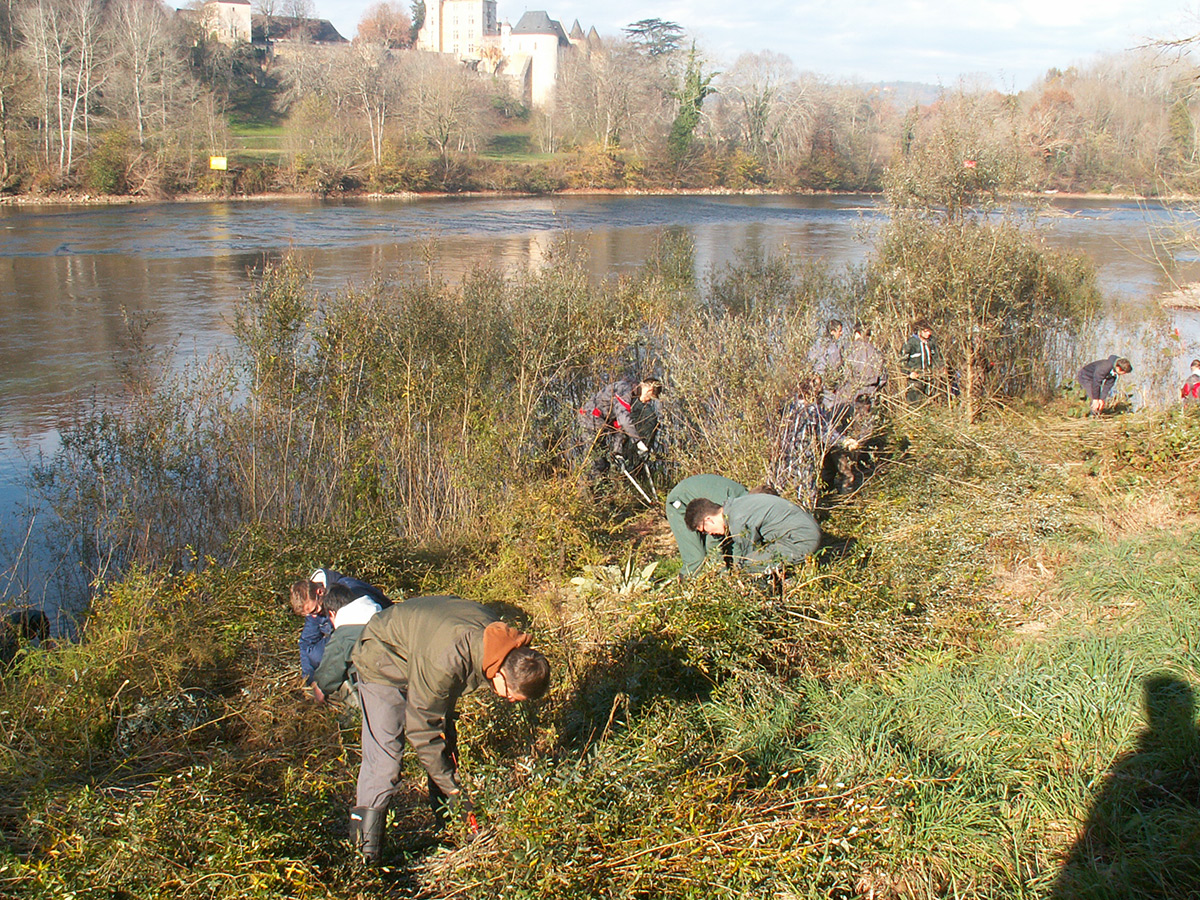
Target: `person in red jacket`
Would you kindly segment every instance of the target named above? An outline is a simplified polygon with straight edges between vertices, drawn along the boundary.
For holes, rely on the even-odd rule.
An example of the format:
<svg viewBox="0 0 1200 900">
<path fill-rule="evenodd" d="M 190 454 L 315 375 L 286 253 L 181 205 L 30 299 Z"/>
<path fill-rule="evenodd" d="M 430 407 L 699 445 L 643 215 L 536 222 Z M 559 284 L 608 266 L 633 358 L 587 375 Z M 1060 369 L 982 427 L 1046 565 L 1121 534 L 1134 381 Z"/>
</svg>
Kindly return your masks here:
<svg viewBox="0 0 1200 900">
<path fill-rule="evenodd" d="M 630 452 L 637 457 L 630 462 L 640 463 L 648 457 L 657 431 L 658 417 L 653 405 L 661 395 L 663 384 L 658 378 L 646 378 L 636 382 L 629 379 L 623 379 L 605 387 L 588 400 L 578 412 L 578 420 L 583 433 L 588 455 L 601 451 L 594 458 L 594 469 L 600 473 L 608 470 L 609 457 L 624 456 Z"/>
<path fill-rule="evenodd" d="M 1200 400 L 1200 359 L 1193 359 L 1190 364 L 1191 374 L 1185 382 L 1181 389 L 1181 398 L 1187 403 L 1194 403 Z"/>
</svg>

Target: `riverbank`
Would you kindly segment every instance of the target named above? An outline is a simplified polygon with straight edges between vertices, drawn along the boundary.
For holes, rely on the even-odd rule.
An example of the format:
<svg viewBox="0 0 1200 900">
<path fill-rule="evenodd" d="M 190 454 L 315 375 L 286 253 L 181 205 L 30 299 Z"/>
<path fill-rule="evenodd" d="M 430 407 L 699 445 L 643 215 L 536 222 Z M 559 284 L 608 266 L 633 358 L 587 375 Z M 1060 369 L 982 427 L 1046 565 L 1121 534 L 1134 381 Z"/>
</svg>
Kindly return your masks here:
<svg viewBox="0 0 1200 900">
<path fill-rule="evenodd" d="M 772 196 L 821 197 L 854 196 L 882 198 L 881 193 L 840 191 L 702 188 L 649 189 L 621 188 L 568 188 L 560 190 L 534 193 L 513 191 L 409 192 L 386 193 L 361 191 L 321 194 L 301 192 L 274 192 L 251 194 L 183 194 L 161 197 L 134 195 L 97 195 L 85 193 L 69 193 L 42 195 L 0 195 L 0 207 L 77 206 L 113 206 L 173 203 L 185 204 L 223 202 L 375 200 L 409 200 L 503 198 L 590 197 L 620 196 L 639 197 L 698 196 L 734 197 Z M 1130 193 L 1108 193 L 1046 191 L 1017 194 L 1007 199 L 1020 202 L 1071 200 L 1162 203 L 1194 203 L 1200 201 L 1199 196 L 1178 194 L 1152 197 Z"/>
<path fill-rule="evenodd" d="M 585 252 L 542 251 L 535 228 L 554 239 L 571 202 L 462 204 L 461 220 L 493 207 L 483 240 L 496 247 L 504 223 L 519 231 L 519 272 L 480 270 L 480 244 L 469 247 L 470 274 L 453 284 L 432 252 L 412 280 L 390 277 L 329 290 L 298 256 L 265 267 L 235 308 L 236 346 L 178 374 L 164 370 L 152 339 L 124 354 L 121 403 L 83 405 L 38 475 L 70 560 L 93 592 L 78 643 L 32 648 L 0 676 L 0 891 L 39 899 L 89 891 L 124 896 L 509 897 L 729 897 L 1048 896 L 1122 761 L 1149 747 L 1137 706 L 1169 681 L 1180 695 L 1200 668 L 1200 606 L 1194 576 L 1200 421 L 1183 410 L 1130 412 L 1126 395 L 1099 420 L 1054 375 L 1084 353 L 1098 299 L 1089 265 L 1006 223 L 885 223 L 857 282 L 781 254 L 737 253 L 728 223 L 740 220 L 764 248 L 761 207 L 805 236 L 836 220 L 861 235 L 861 215 L 828 201 L 759 203 L 673 201 L 580 203 L 578 222 L 697 207 L 711 237 L 671 228 L 652 236 L 627 278 L 591 279 Z M 297 619 L 286 612 L 286 587 L 318 564 L 357 574 L 396 597 L 458 593 L 519 624 L 550 657 L 554 682 L 547 700 L 525 707 L 468 697 L 458 706 L 462 775 L 483 830 L 473 839 L 463 821 L 439 832 L 412 771 L 392 805 L 384 867 L 356 868 L 345 836 L 360 740 L 354 712 L 313 707 L 297 677 Z M 856 490 L 824 493 L 817 510 L 826 549 L 796 563 L 780 590 L 720 564 L 685 582 L 660 499 L 644 503 L 617 471 L 591 479 L 572 411 L 618 370 L 666 374 L 653 483 L 660 489 L 705 470 L 754 486 L 768 477 L 783 497 L 813 496 L 822 467 L 775 410 L 791 409 L 827 310 L 870 320 L 892 373 L 857 459 L 843 457 Z M 132 227 L 133 276 L 155 291 L 185 258 L 244 279 L 246 259 L 194 254 L 272 229 L 280 240 L 310 234 L 326 255 L 363 273 L 393 262 L 371 246 L 356 260 L 329 236 L 369 233 L 392 246 L 405 211 L 274 207 L 41 216 L 30 242 L 52 255 L 60 227 L 76 240 L 46 266 L 79 282 L 79 253 L 114 249 L 114 232 Z M 906 310 L 932 304 L 948 366 L 977 353 L 996 363 L 952 396 L 913 408 L 900 397 L 897 351 L 909 332 Z M 1193 858 L 1166 838 L 1196 832 L 1196 807 L 1158 803 L 1173 818 L 1125 845 L 1159 873 Z M 1160 756 L 1155 790 L 1186 796 Z M 728 252 L 722 265 L 698 269 L 698 245 Z M 185 276 L 186 307 L 214 313 Z M 601 232 L 593 244 L 611 264 L 618 241 Z M 1127 235 L 1123 210 L 1093 217 Z M 445 205 L 411 216 L 424 231 Z M 19 255 L 12 276 L 39 278 Z"/>
</svg>

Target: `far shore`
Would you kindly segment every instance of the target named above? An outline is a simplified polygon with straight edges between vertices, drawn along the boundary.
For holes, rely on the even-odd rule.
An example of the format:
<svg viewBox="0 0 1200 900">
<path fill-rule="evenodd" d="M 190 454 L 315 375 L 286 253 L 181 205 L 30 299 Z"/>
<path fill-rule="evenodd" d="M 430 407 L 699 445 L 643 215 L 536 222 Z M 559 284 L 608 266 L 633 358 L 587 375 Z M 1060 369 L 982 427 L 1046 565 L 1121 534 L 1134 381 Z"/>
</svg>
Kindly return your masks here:
<svg viewBox="0 0 1200 900">
<path fill-rule="evenodd" d="M 722 188 L 634 189 L 574 188 L 544 193 L 530 193 L 509 191 L 437 192 L 406 192 L 384 193 L 362 191 L 323 195 L 303 192 L 275 192 L 256 194 L 221 195 L 211 194 L 183 194 L 164 197 L 137 195 L 97 195 L 84 192 L 4 195 L 0 196 L 0 207 L 77 206 L 113 206 L 145 204 L 327 200 L 414 200 L 480 198 L 523 198 L 538 199 L 558 197 L 617 196 L 854 196 L 883 197 L 880 192 L 862 191 L 775 190 L 771 189 L 735 190 Z M 1126 202 L 1180 203 L 1195 202 L 1200 198 L 1194 195 L 1170 195 L 1151 197 L 1133 193 L 1107 193 L 1047 191 L 1016 194 L 1007 199 L 1027 202 L 1035 200 L 1106 200 Z"/>
</svg>

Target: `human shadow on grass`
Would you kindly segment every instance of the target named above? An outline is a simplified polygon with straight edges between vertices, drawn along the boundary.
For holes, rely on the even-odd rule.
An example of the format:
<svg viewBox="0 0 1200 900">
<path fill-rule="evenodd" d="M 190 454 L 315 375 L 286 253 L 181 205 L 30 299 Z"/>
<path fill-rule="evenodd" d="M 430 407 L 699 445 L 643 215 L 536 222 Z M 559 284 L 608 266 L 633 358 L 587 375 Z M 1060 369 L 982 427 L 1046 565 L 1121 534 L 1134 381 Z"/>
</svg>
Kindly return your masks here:
<svg viewBox="0 0 1200 900">
<path fill-rule="evenodd" d="M 691 702 L 708 700 L 713 685 L 708 675 L 690 661 L 686 649 L 661 636 L 644 634 L 631 636 L 612 646 L 604 658 L 594 661 L 579 679 L 579 687 L 573 699 L 562 712 L 559 727 L 561 745 L 574 751 L 589 747 L 614 731 L 625 728 L 638 711 L 664 698 Z"/>
<path fill-rule="evenodd" d="M 1147 726 L 1134 747 L 1113 764 L 1049 894 L 1055 900 L 1134 898 L 1161 898 L 1167 900 L 1200 897 L 1200 733 L 1196 728 L 1194 691 L 1186 682 L 1171 674 L 1154 674 L 1143 680 L 1144 703 Z"/>
</svg>

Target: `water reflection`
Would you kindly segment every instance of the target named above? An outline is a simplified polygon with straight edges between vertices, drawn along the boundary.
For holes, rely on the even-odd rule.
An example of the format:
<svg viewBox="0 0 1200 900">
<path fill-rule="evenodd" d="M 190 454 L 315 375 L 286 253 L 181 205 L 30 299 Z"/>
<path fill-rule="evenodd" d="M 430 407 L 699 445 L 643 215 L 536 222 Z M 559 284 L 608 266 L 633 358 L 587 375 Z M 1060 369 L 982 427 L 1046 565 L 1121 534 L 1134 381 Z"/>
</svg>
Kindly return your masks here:
<svg viewBox="0 0 1200 900">
<path fill-rule="evenodd" d="M 821 260 L 835 267 L 863 260 L 869 248 L 861 234 L 882 220 L 873 199 L 863 197 L 593 197 L 388 200 L 327 203 L 313 200 L 147 205 L 85 209 L 62 207 L 0 210 L 0 410 L 7 438 L 53 427 L 77 391 L 94 385 L 101 393 L 113 387 L 113 357 L 123 344 L 126 315 L 154 319 L 147 337 L 158 346 L 176 346 L 187 356 L 230 346 L 229 314 L 263 260 L 292 252 L 312 269 L 317 288 L 328 292 L 379 274 L 387 278 L 436 277 L 452 281 L 478 266 L 523 272 L 543 265 L 564 233 L 586 253 L 594 280 L 635 272 L 666 230 L 689 233 L 695 242 L 697 275 L 730 262 L 739 251 L 757 254 L 785 250 L 801 260 Z M 1062 201 L 1047 222 L 1052 243 L 1086 252 L 1098 262 L 1103 289 L 1122 303 L 1143 304 L 1177 280 L 1198 278 L 1200 265 L 1193 258 L 1174 263 L 1169 277 L 1152 247 L 1150 233 L 1170 227 L 1178 215 L 1163 208 L 1116 202 Z M 1200 339 L 1193 316 L 1181 316 L 1185 345 Z"/>
</svg>

